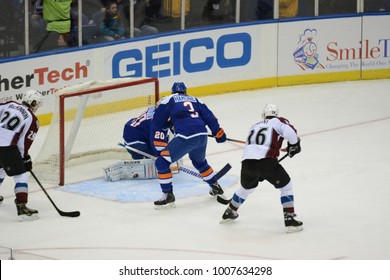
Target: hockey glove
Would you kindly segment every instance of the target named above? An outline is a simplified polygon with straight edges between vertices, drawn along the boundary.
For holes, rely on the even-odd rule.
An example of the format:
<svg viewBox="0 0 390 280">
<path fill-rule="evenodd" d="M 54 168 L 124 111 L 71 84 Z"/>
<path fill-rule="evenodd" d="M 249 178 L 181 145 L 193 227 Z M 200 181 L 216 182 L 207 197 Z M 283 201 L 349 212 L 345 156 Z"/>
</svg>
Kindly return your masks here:
<svg viewBox="0 0 390 280">
<path fill-rule="evenodd" d="M 222 143 L 226 141 L 227 139 L 226 135 L 223 129 L 221 127 L 216 134 L 215 137 L 217 143 Z"/>
<path fill-rule="evenodd" d="M 292 144 L 288 143 L 287 150 L 287 152 L 290 158 L 291 158 L 295 155 L 301 152 L 300 140 L 298 137 L 298 142 L 296 144 Z"/>
<path fill-rule="evenodd" d="M 23 161 L 26 171 L 31 171 L 32 169 L 32 163 L 30 155 L 28 155 L 24 157 L 23 160 Z"/>
</svg>

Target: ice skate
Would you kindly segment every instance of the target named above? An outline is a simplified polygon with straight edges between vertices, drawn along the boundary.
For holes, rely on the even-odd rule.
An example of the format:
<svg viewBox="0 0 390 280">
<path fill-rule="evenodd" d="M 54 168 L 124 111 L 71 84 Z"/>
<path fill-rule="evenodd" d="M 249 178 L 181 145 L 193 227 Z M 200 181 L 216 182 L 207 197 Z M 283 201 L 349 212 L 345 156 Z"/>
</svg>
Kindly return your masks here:
<svg viewBox="0 0 390 280">
<path fill-rule="evenodd" d="M 229 207 L 228 207 L 223 214 L 222 219 L 220 223 L 224 223 L 235 220 L 236 219 L 239 217 L 238 212 L 234 210 Z"/>
<path fill-rule="evenodd" d="M 164 208 L 171 207 L 169 208 L 174 208 L 176 207 L 174 201 L 175 203 L 175 197 L 173 193 L 171 192 L 167 193 L 163 193 L 162 197 L 158 200 L 154 202 L 155 208 L 156 209 L 158 210 Z"/>
<path fill-rule="evenodd" d="M 301 221 L 295 220 L 296 214 L 292 213 L 285 212 L 284 214 L 284 218 L 286 230 L 287 233 L 297 232 L 298 231 L 302 231 L 303 229 L 303 224 Z"/>
<path fill-rule="evenodd" d="M 28 208 L 26 205 L 26 203 L 21 203 L 16 200 L 18 199 L 15 199 L 16 209 L 17 207 L 17 213 L 20 221 L 28 221 L 35 220 L 39 219 L 38 211 L 33 209 Z"/>
<path fill-rule="evenodd" d="M 218 182 L 214 182 L 216 183 L 210 184 L 210 189 L 209 193 L 211 196 L 222 195 L 224 194 L 224 192 L 222 188 L 221 187 Z"/>
</svg>

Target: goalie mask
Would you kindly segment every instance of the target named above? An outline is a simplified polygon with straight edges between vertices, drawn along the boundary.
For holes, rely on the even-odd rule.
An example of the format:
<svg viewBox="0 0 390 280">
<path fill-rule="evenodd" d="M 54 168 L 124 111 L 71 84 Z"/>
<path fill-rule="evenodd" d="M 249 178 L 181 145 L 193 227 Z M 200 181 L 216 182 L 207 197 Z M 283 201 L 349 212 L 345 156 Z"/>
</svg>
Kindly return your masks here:
<svg viewBox="0 0 390 280">
<path fill-rule="evenodd" d="M 263 118 L 272 117 L 277 117 L 279 113 L 278 106 L 274 104 L 268 104 L 264 107 L 262 115 Z"/>
</svg>

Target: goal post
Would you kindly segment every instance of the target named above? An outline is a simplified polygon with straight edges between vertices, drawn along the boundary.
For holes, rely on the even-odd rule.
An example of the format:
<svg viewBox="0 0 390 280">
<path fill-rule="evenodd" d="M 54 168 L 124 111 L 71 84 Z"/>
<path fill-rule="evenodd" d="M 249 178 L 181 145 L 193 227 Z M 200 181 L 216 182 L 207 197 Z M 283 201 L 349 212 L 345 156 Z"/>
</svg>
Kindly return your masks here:
<svg viewBox="0 0 390 280">
<path fill-rule="evenodd" d="M 42 181 L 47 181 L 61 185 L 65 185 L 65 170 L 67 166 L 82 164 L 93 161 L 111 158 L 123 158 L 128 155 L 125 149 L 117 147 L 117 143 L 123 141 L 123 129 L 126 122 L 130 119 L 138 116 L 149 107 L 155 105 L 159 98 L 159 82 L 157 78 L 124 78 L 101 81 L 94 81 L 63 88 L 55 93 L 55 108 L 45 141 L 40 151 L 34 160 L 34 170 Z"/>
</svg>

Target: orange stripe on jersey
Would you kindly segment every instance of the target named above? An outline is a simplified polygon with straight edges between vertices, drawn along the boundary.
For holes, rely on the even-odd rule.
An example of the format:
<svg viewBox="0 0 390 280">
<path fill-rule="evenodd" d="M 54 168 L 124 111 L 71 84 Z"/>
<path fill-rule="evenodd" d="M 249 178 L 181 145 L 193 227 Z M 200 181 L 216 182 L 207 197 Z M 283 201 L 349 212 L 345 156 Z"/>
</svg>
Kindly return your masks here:
<svg viewBox="0 0 390 280">
<path fill-rule="evenodd" d="M 210 175 L 213 171 L 214 170 L 210 167 L 209 169 L 204 172 L 201 173 L 202 178 L 203 177 L 206 177 Z"/>
<path fill-rule="evenodd" d="M 158 141 L 153 141 L 153 142 L 155 146 L 166 147 L 167 145 L 167 143 L 166 142 Z"/>
<path fill-rule="evenodd" d="M 167 156 L 170 157 L 170 153 L 169 150 L 163 150 L 163 152 L 162 150 L 160 154 L 163 156 Z"/>
<path fill-rule="evenodd" d="M 162 174 L 158 174 L 158 179 L 167 179 L 172 178 L 172 173 L 166 173 Z"/>
</svg>

